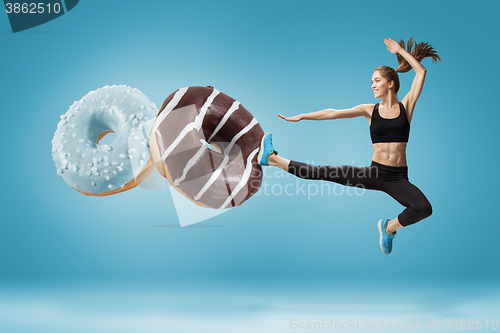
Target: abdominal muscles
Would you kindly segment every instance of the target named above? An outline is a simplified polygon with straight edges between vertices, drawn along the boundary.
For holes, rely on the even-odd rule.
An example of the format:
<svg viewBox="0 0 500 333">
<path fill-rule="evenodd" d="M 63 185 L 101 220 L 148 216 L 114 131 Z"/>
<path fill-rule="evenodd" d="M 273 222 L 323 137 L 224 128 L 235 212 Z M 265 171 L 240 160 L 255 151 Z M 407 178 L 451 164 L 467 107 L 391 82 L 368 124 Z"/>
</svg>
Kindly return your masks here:
<svg viewBox="0 0 500 333">
<path fill-rule="evenodd" d="M 406 150 L 407 142 L 382 142 L 380 143 L 374 143 L 373 146 L 374 150 L 374 154 L 372 160 L 378 163 L 391 166 L 407 166 L 406 157 Z"/>
</svg>

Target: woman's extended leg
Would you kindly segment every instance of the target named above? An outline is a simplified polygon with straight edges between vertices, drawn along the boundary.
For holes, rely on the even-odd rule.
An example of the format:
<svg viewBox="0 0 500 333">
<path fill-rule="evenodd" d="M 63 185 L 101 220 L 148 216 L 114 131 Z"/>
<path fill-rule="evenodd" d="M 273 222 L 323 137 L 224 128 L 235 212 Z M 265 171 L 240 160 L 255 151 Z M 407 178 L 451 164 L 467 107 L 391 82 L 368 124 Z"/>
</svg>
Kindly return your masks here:
<svg viewBox="0 0 500 333">
<path fill-rule="evenodd" d="M 324 180 L 334 182 L 346 186 L 355 187 L 373 190 L 382 190 L 384 179 L 379 177 L 379 171 L 377 166 L 366 166 L 362 167 L 349 165 L 334 166 L 326 165 L 320 165 L 318 166 L 292 160 L 288 162 L 288 167 L 286 171 L 302 179 L 315 180 Z"/>
<path fill-rule="evenodd" d="M 381 179 L 378 179 L 378 170 L 374 167 L 358 167 L 349 165 L 335 166 L 317 166 L 295 161 L 288 160 L 276 154 L 271 154 L 268 158 L 269 165 L 276 166 L 300 178 L 314 180 L 325 180 L 334 182 L 342 185 L 354 187 L 359 187 L 367 189 L 378 190 L 382 189 Z"/>
</svg>

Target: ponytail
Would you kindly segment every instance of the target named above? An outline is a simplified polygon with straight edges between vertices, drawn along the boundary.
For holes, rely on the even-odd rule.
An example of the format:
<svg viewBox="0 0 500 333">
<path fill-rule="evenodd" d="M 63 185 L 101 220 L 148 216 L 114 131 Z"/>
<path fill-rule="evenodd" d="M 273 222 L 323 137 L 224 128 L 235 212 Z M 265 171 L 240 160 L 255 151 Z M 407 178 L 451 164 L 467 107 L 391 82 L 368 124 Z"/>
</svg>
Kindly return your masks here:
<svg viewBox="0 0 500 333">
<path fill-rule="evenodd" d="M 408 42 L 406 50 L 418 61 L 421 62 L 424 58 L 428 57 L 432 57 L 434 63 L 441 60 L 439 56 L 431 45 L 426 42 L 415 43 L 415 47 L 412 51 L 413 43 L 413 37 L 411 37 Z M 404 57 L 397 53 L 397 58 L 399 65 L 395 71 L 399 73 L 407 72 L 412 69 L 411 65 L 404 59 Z M 405 49 L 405 44 L 403 40 L 398 43 Z"/>
</svg>

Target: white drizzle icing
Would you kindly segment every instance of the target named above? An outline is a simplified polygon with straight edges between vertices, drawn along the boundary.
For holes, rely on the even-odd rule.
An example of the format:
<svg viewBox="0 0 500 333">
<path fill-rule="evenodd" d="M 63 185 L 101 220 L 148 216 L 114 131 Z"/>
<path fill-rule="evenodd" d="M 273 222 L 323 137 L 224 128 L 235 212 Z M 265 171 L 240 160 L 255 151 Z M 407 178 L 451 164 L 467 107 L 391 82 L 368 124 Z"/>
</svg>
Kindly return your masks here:
<svg viewBox="0 0 500 333">
<path fill-rule="evenodd" d="M 200 113 L 196 117 L 194 121 L 186 125 L 179 134 L 174 141 L 170 144 L 162 155 L 162 159 L 165 160 L 168 156 L 177 146 L 183 139 L 187 133 L 194 129 L 198 131 L 201 127 L 208 108 L 212 103 L 214 99 L 220 92 L 214 89 L 210 96 L 209 96 L 204 104 L 200 110 Z"/>
<path fill-rule="evenodd" d="M 248 156 L 246 162 L 245 170 L 243 174 L 242 178 L 235 188 L 233 190 L 230 195 L 225 201 L 219 208 L 220 209 L 224 209 L 239 192 L 248 181 L 251 174 L 252 168 L 252 160 L 257 153 L 259 149 L 260 148 L 257 148 L 251 152 Z"/>
<path fill-rule="evenodd" d="M 193 199 L 197 201 L 215 181 L 219 176 L 222 171 L 227 164 L 229 160 L 229 155 L 235 143 L 241 136 L 247 132 L 254 126 L 258 123 L 256 119 L 252 118 L 251 122 L 236 134 L 232 139 L 230 143 L 227 147 L 224 152 L 225 157 L 221 163 L 217 168 L 203 187 L 199 192 Z"/>
</svg>

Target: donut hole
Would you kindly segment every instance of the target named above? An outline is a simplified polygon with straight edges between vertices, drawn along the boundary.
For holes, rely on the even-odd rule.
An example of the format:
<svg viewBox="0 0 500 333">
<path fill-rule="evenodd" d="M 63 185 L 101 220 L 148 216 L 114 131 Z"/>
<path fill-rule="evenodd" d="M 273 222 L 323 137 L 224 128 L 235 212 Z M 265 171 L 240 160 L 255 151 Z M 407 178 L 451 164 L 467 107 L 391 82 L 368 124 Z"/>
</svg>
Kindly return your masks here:
<svg viewBox="0 0 500 333">
<path fill-rule="evenodd" d="M 92 113 L 90 118 L 88 122 L 89 134 L 89 139 L 94 143 L 96 148 L 99 145 L 109 145 L 116 139 L 115 131 L 119 129 L 127 120 L 126 118 L 118 116 L 114 116 L 108 112 L 104 112 L 103 110 L 97 110 Z M 113 135 L 109 136 L 109 133 L 113 133 Z M 105 141 L 101 140 L 106 137 Z"/>
<path fill-rule="evenodd" d="M 221 153 L 221 150 L 217 145 L 211 144 L 207 142 L 203 139 L 200 139 L 201 143 L 210 149 L 216 152 Z"/>
<path fill-rule="evenodd" d="M 110 146 L 112 144 L 116 137 L 116 133 L 113 131 L 109 130 L 102 133 L 99 136 L 96 143 L 98 145 L 106 145 Z"/>
</svg>

